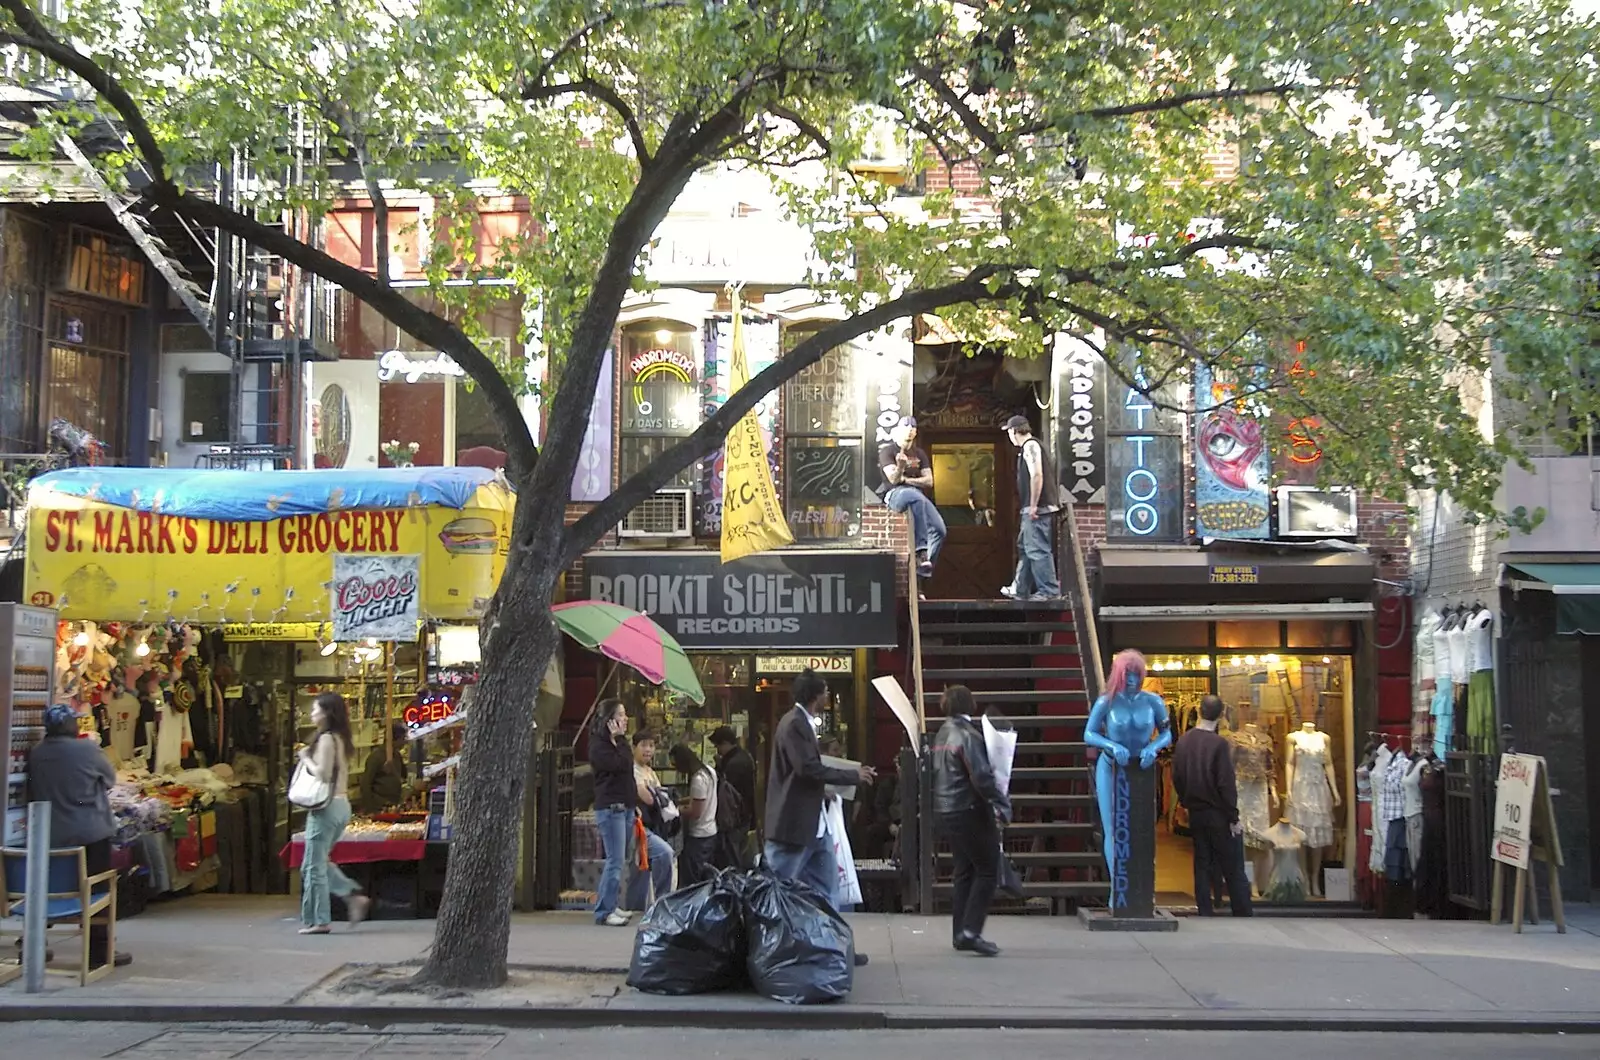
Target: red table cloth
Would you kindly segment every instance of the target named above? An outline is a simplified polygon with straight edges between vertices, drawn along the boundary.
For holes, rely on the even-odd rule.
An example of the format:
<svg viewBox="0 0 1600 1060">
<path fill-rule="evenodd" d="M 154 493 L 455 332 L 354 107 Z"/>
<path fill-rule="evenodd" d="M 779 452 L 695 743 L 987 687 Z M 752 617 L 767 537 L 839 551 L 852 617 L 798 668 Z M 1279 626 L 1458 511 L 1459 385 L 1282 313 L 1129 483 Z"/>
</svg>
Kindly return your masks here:
<svg viewBox="0 0 1600 1060">
<path fill-rule="evenodd" d="M 392 861 L 420 861 L 424 856 L 427 842 L 422 839 L 388 839 L 384 840 L 346 840 L 336 843 L 331 854 L 331 861 L 339 865 Z M 304 854 L 304 843 L 300 840 L 295 840 L 280 851 L 280 858 L 289 869 L 297 869 L 302 865 Z"/>
</svg>

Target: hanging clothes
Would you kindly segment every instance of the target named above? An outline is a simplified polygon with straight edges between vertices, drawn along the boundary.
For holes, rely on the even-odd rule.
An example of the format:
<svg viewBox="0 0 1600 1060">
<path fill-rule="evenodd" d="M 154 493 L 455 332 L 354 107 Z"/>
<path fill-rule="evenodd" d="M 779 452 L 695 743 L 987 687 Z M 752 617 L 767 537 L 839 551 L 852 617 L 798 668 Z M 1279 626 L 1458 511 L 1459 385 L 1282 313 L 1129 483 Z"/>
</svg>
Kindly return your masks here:
<svg viewBox="0 0 1600 1060">
<path fill-rule="evenodd" d="M 157 731 L 155 757 L 150 771 L 157 773 L 176 773 L 183 769 L 183 760 L 192 753 L 194 736 L 188 711 L 179 709 L 164 697 L 154 704 L 157 718 Z"/>
<path fill-rule="evenodd" d="M 119 763 L 129 763 L 134 756 L 142 707 L 139 699 L 130 692 L 124 689 L 106 703 L 108 745 Z"/>
<path fill-rule="evenodd" d="M 1426 759 L 1419 757 L 1413 761 L 1407 770 L 1403 779 L 1403 785 L 1407 846 L 1411 875 L 1415 877 L 1420 856 L 1422 851 L 1423 811 L 1420 786 L 1423 773 L 1427 765 Z"/>
</svg>

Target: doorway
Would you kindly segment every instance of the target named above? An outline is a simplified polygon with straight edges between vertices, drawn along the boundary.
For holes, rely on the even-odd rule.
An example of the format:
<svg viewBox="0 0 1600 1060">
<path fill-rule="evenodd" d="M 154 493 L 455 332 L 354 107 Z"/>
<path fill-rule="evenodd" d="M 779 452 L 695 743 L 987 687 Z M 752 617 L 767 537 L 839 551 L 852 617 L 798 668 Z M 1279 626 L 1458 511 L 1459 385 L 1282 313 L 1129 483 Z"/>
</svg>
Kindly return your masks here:
<svg viewBox="0 0 1600 1060">
<path fill-rule="evenodd" d="M 1014 570 L 1014 549 L 1019 514 L 1013 473 L 1015 450 L 1004 436 L 995 431 L 930 430 L 923 443 L 928 451 L 934 474 L 933 499 L 946 523 L 948 535 L 932 578 L 924 583 L 924 593 L 932 599 L 998 599 L 1001 587 L 1010 583 Z"/>
</svg>

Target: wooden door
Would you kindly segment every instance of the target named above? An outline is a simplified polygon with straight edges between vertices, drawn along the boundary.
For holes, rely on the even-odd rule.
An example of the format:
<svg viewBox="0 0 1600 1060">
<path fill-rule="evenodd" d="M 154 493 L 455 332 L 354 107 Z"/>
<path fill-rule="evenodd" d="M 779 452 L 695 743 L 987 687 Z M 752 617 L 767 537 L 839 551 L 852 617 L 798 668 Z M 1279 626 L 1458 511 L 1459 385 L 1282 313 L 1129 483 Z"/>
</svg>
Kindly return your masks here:
<svg viewBox="0 0 1600 1060">
<path fill-rule="evenodd" d="M 929 453 L 934 475 L 934 498 L 949 531 L 933 577 L 922 584 L 929 599 L 997 599 L 1001 587 L 1011 582 L 1015 566 L 1015 543 L 1019 518 L 1015 482 L 1015 449 L 1001 431 L 932 431 L 920 442 Z"/>
</svg>

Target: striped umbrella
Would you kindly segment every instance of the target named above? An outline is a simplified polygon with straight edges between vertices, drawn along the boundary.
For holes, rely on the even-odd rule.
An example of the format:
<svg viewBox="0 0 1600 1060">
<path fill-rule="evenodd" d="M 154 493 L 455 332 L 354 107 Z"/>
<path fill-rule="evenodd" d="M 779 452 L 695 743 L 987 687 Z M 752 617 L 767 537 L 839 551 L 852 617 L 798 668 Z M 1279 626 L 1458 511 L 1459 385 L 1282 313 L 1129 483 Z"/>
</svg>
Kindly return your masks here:
<svg viewBox="0 0 1600 1060">
<path fill-rule="evenodd" d="M 613 604 L 595 601 L 577 601 L 554 606 L 552 610 L 558 626 L 579 643 L 633 669 L 654 684 L 662 685 L 698 704 L 704 704 L 705 694 L 691 664 L 678 642 L 647 615 Z"/>
</svg>

